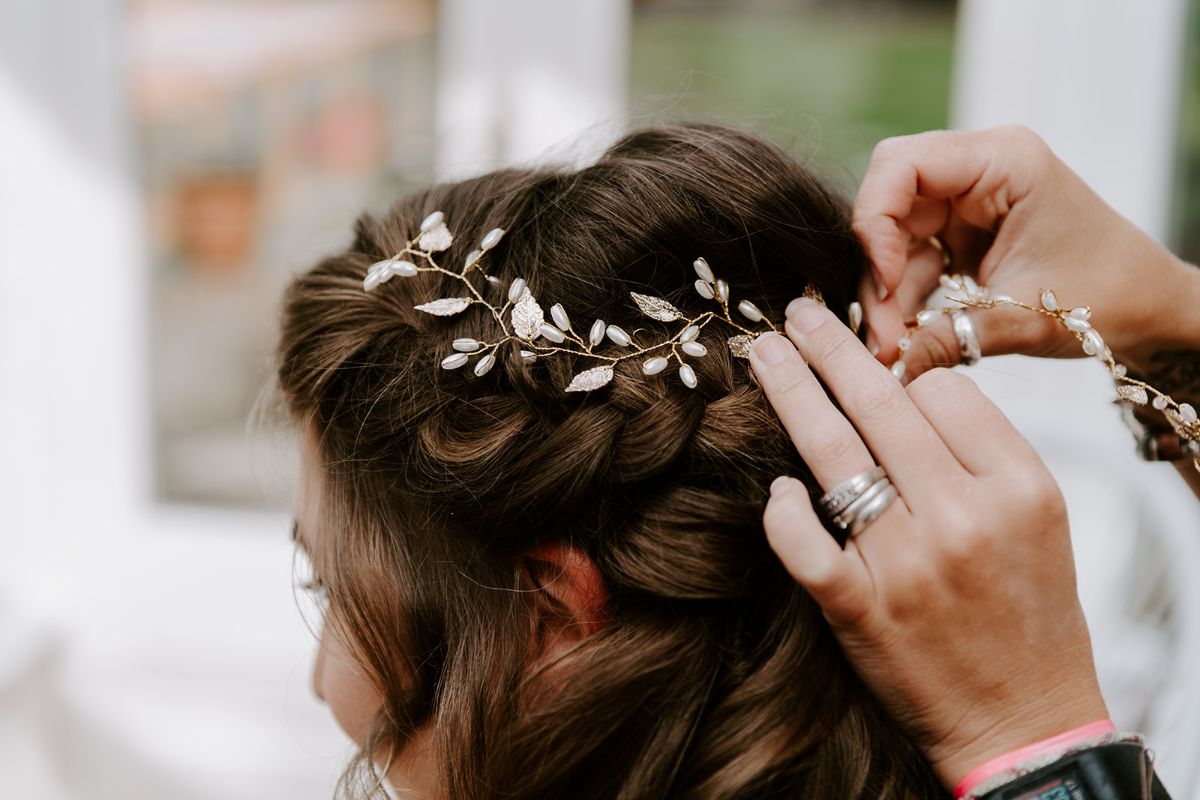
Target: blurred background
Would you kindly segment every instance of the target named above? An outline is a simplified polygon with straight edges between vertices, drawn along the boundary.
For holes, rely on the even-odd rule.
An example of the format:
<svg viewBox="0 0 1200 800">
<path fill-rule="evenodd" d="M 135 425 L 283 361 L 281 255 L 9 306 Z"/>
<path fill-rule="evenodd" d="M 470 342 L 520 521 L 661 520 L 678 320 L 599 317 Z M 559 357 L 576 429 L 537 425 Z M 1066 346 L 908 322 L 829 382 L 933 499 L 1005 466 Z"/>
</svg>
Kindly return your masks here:
<svg viewBox="0 0 1200 800">
<path fill-rule="evenodd" d="M 1200 25 L 1195 0 L 922 0 L 0 0 L 0 796 L 32 800 L 327 798 L 350 750 L 309 689 L 313 640 L 292 592 L 291 511 L 296 444 L 264 402 L 280 294 L 289 276 L 346 244 L 352 222 L 362 210 L 381 210 L 409 188 L 514 162 L 587 160 L 625 129 L 661 121 L 722 120 L 763 132 L 851 194 L 878 139 L 933 128 L 1022 122 L 1034 128 L 1116 208 L 1190 260 L 1200 259 Z M 1112 386 L 1094 363 L 1044 364 L 1003 357 L 968 370 L 1037 445 L 1063 485 L 1072 515 L 1081 586 L 1106 695 L 1118 725 L 1146 731 L 1176 798 L 1200 797 L 1200 514 L 1168 466 L 1140 464 L 1109 400 Z"/>
</svg>

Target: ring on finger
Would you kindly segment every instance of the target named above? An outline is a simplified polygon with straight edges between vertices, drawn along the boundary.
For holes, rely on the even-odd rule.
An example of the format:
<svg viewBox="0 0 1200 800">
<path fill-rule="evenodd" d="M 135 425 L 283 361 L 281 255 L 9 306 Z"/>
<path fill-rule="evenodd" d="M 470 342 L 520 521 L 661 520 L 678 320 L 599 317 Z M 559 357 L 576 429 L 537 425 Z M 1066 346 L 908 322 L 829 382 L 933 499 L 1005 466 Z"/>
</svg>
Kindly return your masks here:
<svg viewBox="0 0 1200 800">
<path fill-rule="evenodd" d="M 892 485 L 888 477 L 884 477 L 874 483 L 865 491 L 861 494 L 841 512 L 832 518 L 833 524 L 842 530 L 851 529 L 863 510 L 869 506 Z"/>
<path fill-rule="evenodd" d="M 982 355 L 980 343 L 971 319 L 963 310 L 955 310 L 950 313 L 953 329 L 959 348 L 962 364 L 968 366 L 978 363 Z"/>
<path fill-rule="evenodd" d="M 831 518 L 835 517 L 841 513 L 873 485 L 887 476 L 882 467 L 876 466 L 840 483 L 821 497 L 818 502 L 822 510 Z"/>
<path fill-rule="evenodd" d="M 870 500 L 865 503 L 851 522 L 848 535 L 852 538 L 862 533 L 866 528 L 883 514 L 898 497 L 898 493 L 894 486 L 889 482 L 885 488 Z"/>
</svg>

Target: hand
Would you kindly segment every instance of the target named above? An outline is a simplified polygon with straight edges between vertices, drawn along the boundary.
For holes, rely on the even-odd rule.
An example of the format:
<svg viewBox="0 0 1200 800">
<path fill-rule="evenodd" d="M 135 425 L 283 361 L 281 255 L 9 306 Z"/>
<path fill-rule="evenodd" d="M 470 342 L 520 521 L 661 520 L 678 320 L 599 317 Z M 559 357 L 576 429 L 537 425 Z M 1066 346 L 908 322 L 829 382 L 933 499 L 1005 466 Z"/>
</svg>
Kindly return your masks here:
<svg viewBox="0 0 1200 800">
<path fill-rule="evenodd" d="M 934 289 L 943 270 L 942 256 L 928 240 L 935 235 L 945 246 L 952 272 L 970 274 L 996 294 L 1005 294 L 1036 306 L 1042 288 L 1054 288 L 1062 304 L 1092 306 L 1092 321 L 1119 360 L 1139 370 L 1154 351 L 1195 348 L 1200 344 L 1200 272 L 1179 261 L 1104 202 L 1032 132 L 1016 125 L 974 132 L 937 131 L 886 140 L 878 144 L 854 205 L 854 228 L 875 266 L 860 294 L 871 336 L 886 364 L 897 359 L 896 343 Z M 1083 356 L 1077 342 L 1051 319 L 1012 308 L 969 312 L 985 355 L 1016 353 L 1043 356 Z M 944 317 L 915 333 L 904 360 L 909 379 L 936 365 L 952 366 L 960 361 L 950 321 Z M 887 287 L 887 300 L 879 300 L 878 286 Z"/>
<path fill-rule="evenodd" d="M 931 370 L 904 388 L 826 308 L 800 299 L 790 304 L 785 337 L 769 332 L 754 342 L 751 367 L 803 458 L 825 491 L 879 462 L 899 492 L 899 498 L 862 533 L 840 548 L 818 519 L 803 485 L 793 477 L 776 480 L 763 520 L 771 545 L 788 569 L 820 605 L 851 663 L 893 716 L 906 727 L 948 788 L 989 757 L 1108 716 L 1097 683 L 1088 631 L 1078 599 L 1066 511 L 1060 491 L 1036 453 L 969 378 L 944 369 Z M 831 388 L 846 416 L 829 399 L 815 375 Z"/>
</svg>

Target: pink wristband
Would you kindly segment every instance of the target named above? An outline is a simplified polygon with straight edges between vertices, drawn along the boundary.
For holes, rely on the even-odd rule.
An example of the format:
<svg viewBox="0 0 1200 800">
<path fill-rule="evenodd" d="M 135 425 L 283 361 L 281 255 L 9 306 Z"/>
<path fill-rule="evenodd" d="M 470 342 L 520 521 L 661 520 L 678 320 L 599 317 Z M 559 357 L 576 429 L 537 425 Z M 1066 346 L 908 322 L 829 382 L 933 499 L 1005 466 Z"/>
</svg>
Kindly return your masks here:
<svg viewBox="0 0 1200 800">
<path fill-rule="evenodd" d="M 958 800 L 981 783 L 998 774 L 1044 754 L 1069 749 L 1073 744 L 1114 732 L 1116 727 L 1109 719 L 1102 719 L 1019 748 L 993 758 L 974 768 L 960 781 L 954 792 L 954 799 Z"/>
</svg>

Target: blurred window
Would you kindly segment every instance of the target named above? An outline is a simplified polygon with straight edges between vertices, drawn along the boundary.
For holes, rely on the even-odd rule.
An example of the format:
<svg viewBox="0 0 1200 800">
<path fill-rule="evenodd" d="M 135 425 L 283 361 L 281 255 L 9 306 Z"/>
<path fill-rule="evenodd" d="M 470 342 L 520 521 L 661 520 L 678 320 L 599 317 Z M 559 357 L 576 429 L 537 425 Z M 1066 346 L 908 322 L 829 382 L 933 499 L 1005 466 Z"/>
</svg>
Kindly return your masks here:
<svg viewBox="0 0 1200 800">
<path fill-rule="evenodd" d="M 815 156 L 819 164 L 861 176 L 874 144 L 884 137 L 947 126 L 956 4 L 948 0 L 917 2 L 910 0 L 644 0 L 635 5 L 631 71 L 634 122 L 644 124 L 659 120 L 714 119 L 752 127 L 800 157 Z"/>
<path fill-rule="evenodd" d="M 271 376 L 269 368 L 281 294 L 289 276 L 348 243 L 354 218 L 364 209 L 379 210 L 410 187 L 429 181 L 432 152 L 435 0 L 317 0 L 259 1 L 141 0 L 127 6 L 131 86 L 152 269 L 151 374 L 159 498 L 175 502 L 278 507 L 285 503 L 294 461 L 292 439 L 270 424 L 249 423 L 253 407 Z"/>
</svg>

